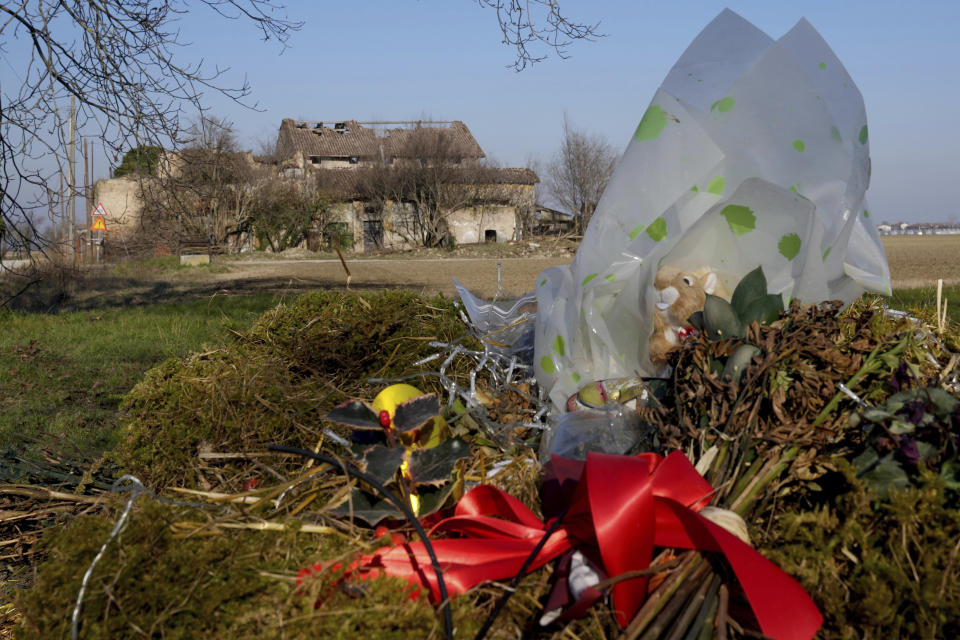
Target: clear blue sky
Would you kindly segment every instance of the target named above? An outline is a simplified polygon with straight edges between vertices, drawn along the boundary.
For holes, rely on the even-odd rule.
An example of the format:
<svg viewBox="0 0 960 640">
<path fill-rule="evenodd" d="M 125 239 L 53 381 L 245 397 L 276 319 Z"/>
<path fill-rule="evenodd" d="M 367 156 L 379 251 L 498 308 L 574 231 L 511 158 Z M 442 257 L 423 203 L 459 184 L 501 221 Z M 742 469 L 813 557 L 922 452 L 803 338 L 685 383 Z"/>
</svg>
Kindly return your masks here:
<svg viewBox="0 0 960 640">
<path fill-rule="evenodd" d="M 621 151 L 667 71 L 699 31 L 727 5 L 776 39 L 805 16 L 836 52 L 863 93 L 869 121 L 873 176 L 868 198 L 878 220 L 960 221 L 960 207 L 954 194 L 960 182 L 960 132 L 957 121 L 960 74 L 960 1 L 948 0 L 919 2 L 842 0 L 661 1 L 561 0 L 562 11 L 577 20 L 600 23 L 605 39 L 572 44 L 569 59 L 550 58 L 518 74 L 506 67 L 513 59 L 513 50 L 502 44 L 495 14 L 470 0 L 287 0 L 289 18 L 306 22 L 284 51 L 274 42 L 262 43 L 251 25 L 224 21 L 200 4 L 180 21 L 184 39 L 192 44 L 182 50 L 183 61 L 204 58 L 208 63 L 231 67 L 226 79 L 240 84 L 245 73 L 262 112 L 246 111 L 221 99 L 211 98 L 212 113 L 233 120 L 242 141 L 252 148 L 259 139 L 274 138 L 282 117 L 312 120 L 355 119 L 456 119 L 465 121 L 488 156 L 507 166 L 525 166 L 529 158 L 545 159 L 558 147 L 564 111 L 575 125 L 605 137 Z"/>
</svg>

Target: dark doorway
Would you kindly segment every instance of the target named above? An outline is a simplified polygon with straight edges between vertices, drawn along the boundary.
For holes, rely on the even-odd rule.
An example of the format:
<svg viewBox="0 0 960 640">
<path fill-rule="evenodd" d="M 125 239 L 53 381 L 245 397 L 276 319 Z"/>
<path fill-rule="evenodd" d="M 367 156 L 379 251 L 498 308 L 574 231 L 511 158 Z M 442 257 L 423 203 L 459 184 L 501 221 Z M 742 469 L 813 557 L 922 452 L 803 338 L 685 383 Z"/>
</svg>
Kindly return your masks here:
<svg viewBox="0 0 960 640">
<path fill-rule="evenodd" d="M 383 223 L 379 220 L 366 220 L 364 223 L 364 251 L 371 251 L 383 248 Z"/>
<path fill-rule="evenodd" d="M 487 243 L 497 243 L 497 234 L 496 230 L 491 229 L 487 229 L 484 233 L 484 241 Z"/>
</svg>

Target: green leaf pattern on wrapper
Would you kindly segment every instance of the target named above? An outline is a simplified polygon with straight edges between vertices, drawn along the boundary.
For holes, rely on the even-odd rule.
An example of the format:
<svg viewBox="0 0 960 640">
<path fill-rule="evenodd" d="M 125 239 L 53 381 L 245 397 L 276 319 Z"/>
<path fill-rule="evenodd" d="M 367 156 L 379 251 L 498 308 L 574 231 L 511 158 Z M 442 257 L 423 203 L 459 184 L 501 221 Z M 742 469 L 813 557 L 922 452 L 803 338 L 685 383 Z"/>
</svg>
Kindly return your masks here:
<svg viewBox="0 0 960 640">
<path fill-rule="evenodd" d="M 548 356 L 543 356 L 540 362 L 541 368 L 544 372 L 548 374 L 552 374 L 556 372 L 556 367 L 554 361 Z"/>
<path fill-rule="evenodd" d="M 553 349 L 558 355 L 563 356 L 565 355 L 565 340 L 561 335 L 557 335 L 554 342 Z"/>
<path fill-rule="evenodd" d="M 792 260 L 799 254 L 802 244 L 801 238 L 795 232 L 782 236 L 778 244 L 778 251 L 788 260 Z"/>
<path fill-rule="evenodd" d="M 658 138 L 667 124 L 668 120 L 668 114 L 660 105 L 652 104 L 647 110 L 641 120 L 635 132 L 634 137 L 637 141 L 652 140 Z"/>
<path fill-rule="evenodd" d="M 735 99 L 729 96 L 726 96 L 711 105 L 710 112 L 717 111 L 723 113 L 731 111 L 735 104 Z"/>
<path fill-rule="evenodd" d="M 650 238 L 656 242 L 659 242 L 666 238 L 668 234 L 666 222 L 661 216 L 651 223 L 647 229 L 647 233 Z"/>
<path fill-rule="evenodd" d="M 731 230 L 734 234 L 740 236 L 754 230 L 756 225 L 756 218 L 753 211 L 748 207 L 741 205 L 727 205 L 721 212 L 725 219 L 726 219 Z"/>
</svg>

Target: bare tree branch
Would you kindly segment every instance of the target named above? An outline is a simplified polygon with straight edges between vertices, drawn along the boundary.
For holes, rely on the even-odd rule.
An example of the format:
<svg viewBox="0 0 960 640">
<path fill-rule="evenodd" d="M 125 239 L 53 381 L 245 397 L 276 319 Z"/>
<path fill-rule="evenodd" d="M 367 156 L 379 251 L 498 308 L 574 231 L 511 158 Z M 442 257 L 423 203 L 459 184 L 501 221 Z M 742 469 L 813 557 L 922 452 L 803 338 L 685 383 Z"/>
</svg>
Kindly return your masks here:
<svg viewBox="0 0 960 640">
<path fill-rule="evenodd" d="M 540 62 L 547 58 L 547 54 L 542 50 L 553 50 L 561 59 L 569 58 L 568 48 L 576 40 L 594 41 L 605 35 L 598 31 L 600 23 L 592 24 L 573 21 L 562 14 L 559 0 L 476 0 L 481 7 L 490 8 L 495 10 L 503 38 L 502 42 L 516 49 L 516 57 L 513 63 L 507 66 L 521 72 L 529 64 Z"/>
<path fill-rule="evenodd" d="M 577 232 L 583 233 L 613 173 L 618 154 L 605 139 L 573 128 L 564 114 L 564 133 L 560 148 L 547 166 L 547 190 L 557 203 L 573 215 Z"/>
<path fill-rule="evenodd" d="M 63 106 L 65 97 L 73 96 L 77 103 L 77 130 L 95 138 L 116 159 L 130 148 L 151 145 L 169 149 L 176 146 L 182 127 L 181 118 L 205 113 L 205 93 L 220 93 L 242 104 L 251 90 L 246 83 L 236 88 L 223 85 L 225 69 L 209 68 L 204 62 L 183 64 L 177 54 L 184 44 L 175 22 L 202 4 L 226 19 L 252 22 L 265 40 L 278 40 L 282 45 L 300 24 L 282 17 L 283 6 L 271 0 L 0 0 L 0 53 L 9 59 L 25 59 L 26 63 L 13 69 L 21 83 L 15 88 L 6 82 L 0 91 L 0 214 L 8 234 L 17 234 L 14 222 L 29 219 L 28 212 L 37 207 L 47 208 L 47 184 L 56 184 L 56 176 L 67 163 L 63 129 L 68 117 Z"/>
</svg>

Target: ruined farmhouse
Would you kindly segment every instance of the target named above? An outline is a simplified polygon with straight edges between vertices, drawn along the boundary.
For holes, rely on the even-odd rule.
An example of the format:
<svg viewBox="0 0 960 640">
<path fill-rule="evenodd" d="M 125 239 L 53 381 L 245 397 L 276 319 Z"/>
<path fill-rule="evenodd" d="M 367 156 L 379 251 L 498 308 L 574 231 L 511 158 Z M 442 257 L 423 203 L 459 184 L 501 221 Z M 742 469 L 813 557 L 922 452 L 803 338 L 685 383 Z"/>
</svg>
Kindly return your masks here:
<svg viewBox="0 0 960 640">
<path fill-rule="evenodd" d="M 324 225 L 359 251 L 408 247 L 429 242 L 430 234 L 447 233 L 459 244 L 508 241 L 519 237 L 534 211 L 536 174 L 528 169 L 484 167 L 481 161 L 486 155 L 466 125 L 459 121 L 404 121 L 400 122 L 304 121 L 285 119 L 281 124 L 275 151 L 283 175 L 289 178 L 315 176 L 321 188 L 335 195 L 338 203 Z"/>
<path fill-rule="evenodd" d="M 521 236 L 533 220 L 536 176 L 531 170 L 486 167 L 483 150 L 463 122 L 308 122 L 285 119 L 280 126 L 273 158 L 256 158 L 249 152 L 188 149 L 180 153 L 161 152 L 156 167 L 146 173 L 98 181 L 94 198 L 107 210 L 107 238 L 128 248 L 132 241 L 180 248 L 186 238 L 208 238 L 212 250 L 232 252 L 249 248 L 265 248 L 257 231 L 259 195 L 284 184 L 302 193 L 316 192 L 320 203 L 302 242 L 313 251 L 331 242 L 350 252 L 454 243 L 504 242 Z"/>
</svg>

